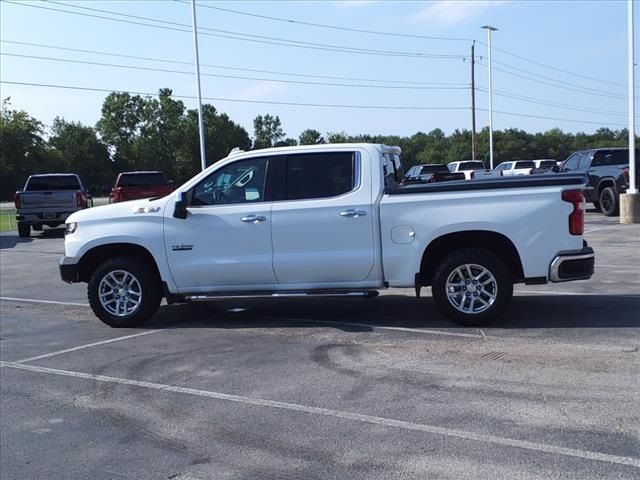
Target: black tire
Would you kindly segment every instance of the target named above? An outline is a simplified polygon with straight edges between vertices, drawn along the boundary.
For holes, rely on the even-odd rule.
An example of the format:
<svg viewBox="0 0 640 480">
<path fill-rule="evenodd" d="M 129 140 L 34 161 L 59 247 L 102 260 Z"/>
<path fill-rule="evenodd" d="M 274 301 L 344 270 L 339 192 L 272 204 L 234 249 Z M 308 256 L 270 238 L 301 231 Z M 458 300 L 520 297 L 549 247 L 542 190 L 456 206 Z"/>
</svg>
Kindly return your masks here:
<svg viewBox="0 0 640 480">
<path fill-rule="evenodd" d="M 601 210 L 600 205 L 600 203 L 598 202 L 593 202 L 593 206 L 594 206 L 596 210 L 600 211 Z"/>
<path fill-rule="evenodd" d="M 19 223 L 17 224 L 18 228 L 18 233 L 20 238 L 26 238 L 30 237 L 31 229 L 30 224 Z"/>
<path fill-rule="evenodd" d="M 612 187 L 605 187 L 600 194 L 600 209 L 603 214 L 607 216 L 617 216 L 619 213 L 619 201 L 618 196 L 615 191 Z"/>
<path fill-rule="evenodd" d="M 442 313 L 456 323 L 465 326 L 480 326 L 489 324 L 504 313 L 513 295 L 513 275 L 503 261 L 494 254 L 486 250 L 480 249 L 462 249 L 447 256 L 438 266 L 434 274 L 432 285 L 432 295 L 437 306 Z M 489 275 L 484 275 L 477 280 L 477 285 L 472 284 L 473 280 L 466 281 L 466 277 L 472 278 L 464 267 L 465 278 L 460 278 L 456 270 L 469 264 L 473 276 L 479 274 L 481 267 L 493 276 L 493 281 L 484 286 L 480 286 L 483 280 L 490 281 Z M 461 289 L 455 291 L 456 295 L 450 301 L 447 283 L 450 278 L 463 286 L 452 288 Z M 464 311 L 467 301 L 466 296 L 470 301 L 469 309 L 473 310 L 477 300 L 481 300 L 483 304 L 475 308 L 476 312 Z M 459 304 L 462 310 L 453 304 L 457 299 L 461 300 Z"/>
<path fill-rule="evenodd" d="M 90 305 L 95 315 L 106 324 L 115 328 L 128 328 L 141 326 L 157 312 L 162 298 L 161 282 L 153 268 L 146 263 L 130 256 L 118 256 L 106 260 L 95 269 L 88 284 L 88 296 Z M 133 276 L 138 284 L 131 298 L 135 301 L 135 295 L 140 295 L 138 305 L 128 314 L 124 311 L 119 316 L 109 311 L 101 302 L 99 298 L 101 283 L 110 273 L 114 273 L 116 280 L 120 275 L 120 280 L 127 279 L 122 274 L 113 272 L 125 272 Z M 112 302 L 117 294 L 113 294 L 108 300 Z M 114 291 L 119 290 L 114 287 Z M 117 292 L 122 295 L 121 291 Z"/>
</svg>

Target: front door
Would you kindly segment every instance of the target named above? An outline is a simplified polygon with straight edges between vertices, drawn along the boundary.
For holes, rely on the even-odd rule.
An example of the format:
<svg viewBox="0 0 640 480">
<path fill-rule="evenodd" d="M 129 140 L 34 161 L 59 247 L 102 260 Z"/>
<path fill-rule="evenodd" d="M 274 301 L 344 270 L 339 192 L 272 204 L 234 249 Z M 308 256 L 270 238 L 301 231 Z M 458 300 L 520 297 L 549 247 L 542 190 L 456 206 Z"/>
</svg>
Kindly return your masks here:
<svg viewBox="0 0 640 480">
<path fill-rule="evenodd" d="M 272 214 L 272 233 L 274 270 L 279 283 L 292 285 L 313 284 L 313 288 L 320 288 L 324 282 L 328 287 L 364 281 L 372 270 L 374 263 L 373 213 L 370 185 L 362 185 L 360 177 L 361 167 L 359 153 L 341 152 L 295 154 L 286 157 L 284 200 L 273 203 Z"/>
<path fill-rule="evenodd" d="M 188 205 L 187 219 L 172 218 L 172 209 L 168 207 L 165 218 L 165 248 L 172 277 L 182 293 L 213 290 L 223 287 L 267 286 L 276 284 L 272 263 L 271 226 L 271 202 L 266 201 L 265 194 L 269 158 L 261 158 L 242 160 L 229 164 L 214 172 L 186 193 Z"/>
</svg>

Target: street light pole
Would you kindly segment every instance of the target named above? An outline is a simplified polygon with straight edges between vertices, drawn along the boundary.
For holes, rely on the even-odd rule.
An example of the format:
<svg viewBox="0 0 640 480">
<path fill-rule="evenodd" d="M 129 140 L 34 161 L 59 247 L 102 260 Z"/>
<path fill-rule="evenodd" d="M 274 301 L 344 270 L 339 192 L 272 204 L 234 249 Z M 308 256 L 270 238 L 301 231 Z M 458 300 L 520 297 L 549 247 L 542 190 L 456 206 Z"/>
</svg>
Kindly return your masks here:
<svg viewBox="0 0 640 480">
<path fill-rule="evenodd" d="M 489 141 L 490 163 L 490 168 L 493 169 L 494 167 L 493 154 L 493 130 L 492 119 L 493 115 L 492 104 L 492 62 L 491 58 L 492 52 L 492 31 L 497 31 L 498 29 L 494 27 L 489 25 L 482 26 L 482 28 L 487 30 L 488 38 L 488 60 L 489 102 Z"/>
<path fill-rule="evenodd" d="M 634 63 L 634 9 L 633 0 L 628 0 L 628 94 L 628 124 L 629 136 L 628 140 L 629 150 L 629 187 L 626 193 L 633 194 L 638 194 L 636 182 L 635 127 L 635 86 Z"/>
<path fill-rule="evenodd" d="M 206 169 L 207 164 L 206 161 L 205 145 L 204 124 L 202 106 L 201 86 L 200 77 L 198 44 L 196 14 L 196 4 L 195 0 L 192 0 L 193 37 L 194 41 L 195 64 L 196 74 L 197 93 L 198 105 L 199 133 L 201 164 L 202 170 Z"/>
</svg>

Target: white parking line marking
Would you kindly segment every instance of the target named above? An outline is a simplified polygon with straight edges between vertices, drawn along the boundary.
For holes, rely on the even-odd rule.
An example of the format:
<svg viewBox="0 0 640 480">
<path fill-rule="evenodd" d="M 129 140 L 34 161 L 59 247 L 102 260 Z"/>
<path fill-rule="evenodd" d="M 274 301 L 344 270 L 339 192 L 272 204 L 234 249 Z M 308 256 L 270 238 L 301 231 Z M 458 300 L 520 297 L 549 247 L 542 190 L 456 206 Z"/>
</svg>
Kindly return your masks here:
<svg viewBox="0 0 640 480">
<path fill-rule="evenodd" d="M 96 342 L 53 352 L 32 357 L 16 361 L 11 363 L 21 364 L 55 356 L 98 346 L 108 344 L 125 340 L 155 333 L 162 331 L 163 330 L 152 330 L 143 332 Z"/>
<path fill-rule="evenodd" d="M 520 289 L 514 291 L 514 293 L 521 293 L 539 295 L 556 295 L 579 296 L 594 296 L 603 295 L 600 293 L 579 292 L 553 291 L 541 290 L 537 291 L 529 290 L 518 290 Z M 622 293 L 617 293 L 613 295 L 635 298 L 640 298 L 640 295 L 636 294 Z"/>
<path fill-rule="evenodd" d="M 4 297 L 0 297 L 0 300 L 9 301 L 29 303 L 51 304 L 58 305 L 74 306 L 89 307 L 89 304 L 72 302 L 57 301 L 49 300 L 32 299 L 26 298 Z"/>
<path fill-rule="evenodd" d="M 352 326 L 369 328 L 375 330 L 386 330 L 403 332 L 429 334 L 462 337 L 480 339 L 484 338 L 482 335 L 466 333 L 441 331 L 415 328 L 403 327 L 380 326 L 376 325 L 360 323 L 346 322 L 323 320 L 311 320 L 303 319 L 287 318 L 286 320 L 293 322 L 299 322 L 317 324 L 326 324 L 340 326 Z M 281 317 L 277 320 L 283 320 Z"/>
<path fill-rule="evenodd" d="M 588 234 L 589 233 L 598 231 L 606 229 L 614 228 L 618 228 L 621 226 L 618 224 L 614 225 L 612 225 L 596 228 L 585 231 L 584 230 L 584 234 Z"/>
<path fill-rule="evenodd" d="M 0 366 L 47 374 L 84 379 L 107 383 L 132 386 L 162 391 L 209 398 L 256 406 L 273 408 L 331 417 L 396 428 L 421 432 L 510 447 L 540 452 L 637 467 L 640 468 L 640 458 L 620 456 L 586 450 L 569 448 L 546 444 L 446 428 L 425 424 L 398 420 L 330 409 L 276 401 L 171 385 L 100 375 L 5 362 L 0 362 Z"/>
</svg>

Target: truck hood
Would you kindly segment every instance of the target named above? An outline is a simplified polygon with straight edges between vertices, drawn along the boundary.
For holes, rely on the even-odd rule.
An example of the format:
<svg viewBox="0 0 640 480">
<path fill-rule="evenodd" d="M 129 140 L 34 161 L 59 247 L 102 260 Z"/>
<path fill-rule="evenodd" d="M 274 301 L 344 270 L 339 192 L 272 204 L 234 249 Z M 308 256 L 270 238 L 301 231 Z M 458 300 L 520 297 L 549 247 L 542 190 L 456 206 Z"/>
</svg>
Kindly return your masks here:
<svg viewBox="0 0 640 480">
<path fill-rule="evenodd" d="M 135 200 L 84 209 L 74 213 L 65 221 L 67 223 L 103 220 L 109 220 L 126 218 L 139 215 L 156 215 L 161 216 L 169 197 L 152 200 L 146 199 Z"/>
</svg>

